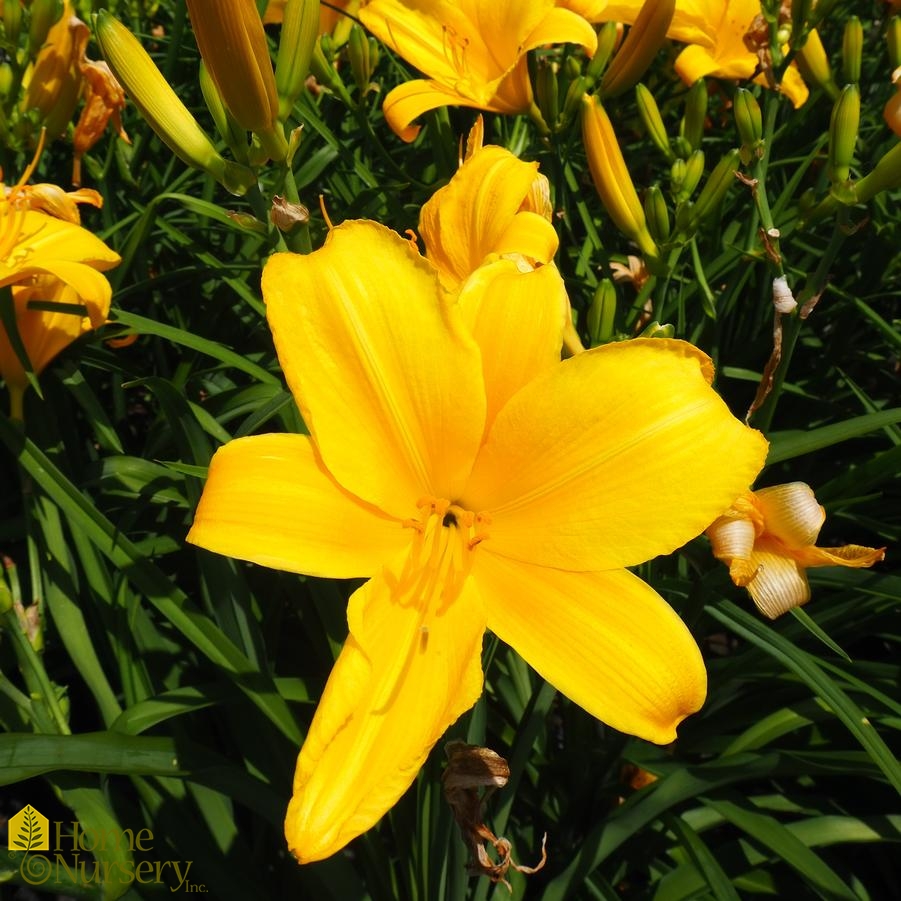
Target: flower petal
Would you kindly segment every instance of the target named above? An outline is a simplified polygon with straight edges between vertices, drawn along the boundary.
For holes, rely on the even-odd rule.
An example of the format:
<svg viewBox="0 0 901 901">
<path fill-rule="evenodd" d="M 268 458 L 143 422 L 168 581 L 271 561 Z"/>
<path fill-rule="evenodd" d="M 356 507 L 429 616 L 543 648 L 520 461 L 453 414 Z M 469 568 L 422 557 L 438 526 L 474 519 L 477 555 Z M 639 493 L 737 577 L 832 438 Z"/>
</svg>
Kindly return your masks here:
<svg viewBox="0 0 901 901">
<path fill-rule="evenodd" d="M 481 349 L 487 402 L 486 431 L 508 399 L 541 372 L 559 364 L 563 331 L 563 316 L 568 309 L 563 281 L 553 264 L 524 272 L 511 260 L 499 260 L 478 268 L 466 282 L 459 296 L 459 303 L 466 323 Z"/>
<path fill-rule="evenodd" d="M 261 286 L 281 365 L 325 466 L 346 490 L 390 515 L 402 518 L 412 515 L 422 495 L 454 499 L 469 472 L 484 428 L 485 402 L 479 350 L 459 320 L 459 311 L 446 300 L 434 271 L 409 242 L 374 222 L 347 222 L 331 230 L 323 248 L 307 255 L 275 254 L 266 265 Z"/>
<path fill-rule="evenodd" d="M 286 831 L 289 848 L 301 863 L 322 859 L 334 853 L 379 820 L 411 785 L 430 750 L 447 728 L 478 699 L 482 686 L 480 651 L 485 619 L 472 580 L 465 584 L 460 594 L 440 612 L 419 609 L 416 604 L 400 603 L 392 594 L 393 577 L 379 574 L 354 593 L 348 613 L 352 631 L 333 670 L 298 759 L 293 795 L 287 812 Z"/>
<path fill-rule="evenodd" d="M 112 268 L 120 262 L 120 256 L 87 229 L 36 211 L 26 211 L 24 215 L 17 244 L 17 254 L 27 253 L 26 262 L 42 262 L 53 259 L 83 263 L 102 271 Z M 5 216 L 18 215 L 13 212 L 6 212 Z"/>
<path fill-rule="evenodd" d="M 826 548 L 820 547 L 808 547 L 792 553 L 796 560 L 804 567 L 833 566 L 842 566 L 852 568 L 867 568 L 884 559 L 885 555 L 885 548 L 875 548 L 853 545 L 846 545 L 837 547 Z"/>
<path fill-rule="evenodd" d="M 438 268 L 443 285 L 453 291 L 492 253 L 498 251 L 505 234 L 510 228 L 538 176 L 538 164 L 524 162 L 502 147 L 488 146 L 476 152 L 464 162 L 447 185 L 436 192 L 422 208 L 420 218 L 420 232 L 425 243 L 428 257 Z M 556 251 L 557 237 L 552 225 L 532 212 L 520 228 L 528 248 L 513 247 L 503 248 L 526 254 L 533 243 L 545 248 L 548 241 L 554 241 L 550 259 Z"/>
<path fill-rule="evenodd" d="M 581 353 L 531 381 L 498 414 L 460 503 L 468 510 L 487 511 L 491 520 L 485 547 L 506 557 L 569 570 L 602 570 L 632 565 L 673 550 L 703 531 L 754 479 L 764 461 L 767 445 L 762 436 L 738 422 L 708 384 L 713 372 L 708 358 L 688 343 L 662 339 L 637 339 Z"/>
<path fill-rule="evenodd" d="M 790 548 L 802 548 L 815 544 L 826 516 L 824 508 L 817 502 L 814 492 L 805 482 L 794 482 L 760 489 L 753 493 L 753 505 L 759 510 L 764 520 L 766 533 L 777 538 Z"/>
<path fill-rule="evenodd" d="M 410 535 L 397 520 L 388 519 L 341 488 L 317 459 L 309 437 L 291 434 L 267 434 L 236 439 L 219 448 L 211 462 L 209 475 L 187 540 L 208 550 L 290 572 L 338 578 L 369 577 L 410 542 Z"/>
<path fill-rule="evenodd" d="M 656 592 L 626 569 L 600 573 L 571 573 L 499 558 L 487 551 L 480 548 L 472 574 L 483 597 L 489 628 L 514 648 L 549 682 L 593 715 L 617 729 L 663 745 L 674 740 L 676 727 L 685 717 L 701 708 L 706 695 L 706 673 L 700 651 L 682 620 Z"/>
<path fill-rule="evenodd" d="M 793 559 L 779 552 L 778 546 L 771 550 L 766 539 L 761 539 L 750 558 L 750 564 L 756 571 L 756 575 L 747 583 L 746 587 L 757 608 L 770 619 L 774 619 L 790 609 L 805 604 L 810 598 L 810 589 L 804 568 Z"/>
</svg>

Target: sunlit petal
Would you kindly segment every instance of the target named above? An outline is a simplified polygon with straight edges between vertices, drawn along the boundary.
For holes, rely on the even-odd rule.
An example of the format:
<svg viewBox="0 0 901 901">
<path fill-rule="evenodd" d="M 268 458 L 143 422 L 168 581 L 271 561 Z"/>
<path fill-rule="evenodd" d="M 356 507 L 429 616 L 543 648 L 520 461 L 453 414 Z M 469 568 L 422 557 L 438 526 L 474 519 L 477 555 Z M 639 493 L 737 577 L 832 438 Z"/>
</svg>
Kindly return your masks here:
<svg viewBox="0 0 901 901">
<path fill-rule="evenodd" d="M 267 311 L 281 365 L 326 467 L 349 492 L 399 518 L 410 516 L 422 495 L 457 498 L 470 468 L 483 431 L 485 404 L 479 350 L 459 320 L 459 311 L 445 300 L 434 270 L 409 243 L 381 225 L 349 221 L 331 230 L 323 248 L 307 255 L 275 254 L 265 267 L 262 284 Z M 371 261 L 367 267 L 360 266 L 361 257 Z"/>
<path fill-rule="evenodd" d="M 377 822 L 410 786 L 432 747 L 448 727 L 478 699 L 482 686 L 480 651 L 485 619 L 473 584 L 467 584 L 453 602 L 438 610 L 424 610 L 415 604 L 400 603 L 390 587 L 395 577 L 379 574 L 354 594 L 348 614 L 352 631 L 333 670 L 297 762 L 293 794 L 285 821 L 289 849 L 303 863 L 327 857 Z"/>
<path fill-rule="evenodd" d="M 569 570 L 601 570 L 636 564 L 657 555 L 670 552 L 703 531 L 752 482 L 763 463 L 767 445 L 762 436 L 739 423 L 709 386 L 710 360 L 686 342 L 651 339 L 612 344 L 577 355 L 527 384 L 499 413 L 475 467 L 463 503 L 468 509 L 491 511 L 489 547 L 494 554 Z"/>
<path fill-rule="evenodd" d="M 662 744 L 673 741 L 678 723 L 702 706 L 706 692 L 706 674 L 701 654 L 688 629 L 668 604 L 651 588 L 625 569 L 601 573 L 568 573 L 496 557 L 487 551 L 479 554 L 473 575 L 483 596 L 489 628 L 518 651 L 545 679 L 596 717 L 622 731 Z"/>
<path fill-rule="evenodd" d="M 804 482 L 794 482 L 761 489 L 753 493 L 754 503 L 766 522 L 766 532 L 777 538 L 790 547 L 802 547 L 815 544 L 826 516 L 824 508 L 818 503 L 812 489 Z"/>
<path fill-rule="evenodd" d="M 757 608 L 769 618 L 774 619 L 788 610 L 806 603 L 810 597 L 810 589 L 804 568 L 793 559 L 777 551 L 769 550 L 766 541 L 760 543 L 751 556 L 750 564 L 756 573 L 746 586 Z"/>
<path fill-rule="evenodd" d="M 187 541 L 216 552 L 291 572 L 338 578 L 369 577 L 410 542 L 410 534 L 397 520 L 386 517 L 343 490 L 318 461 L 308 436 L 288 434 L 268 434 L 235 439 L 219 449 L 213 457 L 204 491 Z"/>
</svg>

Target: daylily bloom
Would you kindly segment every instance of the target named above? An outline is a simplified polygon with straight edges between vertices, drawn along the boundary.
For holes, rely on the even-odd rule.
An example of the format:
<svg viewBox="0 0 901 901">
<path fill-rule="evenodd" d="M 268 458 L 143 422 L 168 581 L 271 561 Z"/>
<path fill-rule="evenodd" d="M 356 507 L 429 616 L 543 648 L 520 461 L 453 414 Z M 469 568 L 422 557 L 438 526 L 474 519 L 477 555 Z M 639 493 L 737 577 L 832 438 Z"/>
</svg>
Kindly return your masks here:
<svg viewBox="0 0 901 901">
<path fill-rule="evenodd" d="M 764 460 L 766 441 L 739 423 L 709 386 L 713 371 L 707 356 L 683 341 L 641 340 L 613 344 L 560 361 L 559 346 L 545 336 L 548 324 L 558 322 L 559 297 L 537 285 L 526 299 L 500 289 L 478 269 L 471 302 L 505 327 L 468 330 L 463 306 L 443 291 L 436 271 L 412 243 L 374 222 L 350 221 L 330 230 L 324 247 L 309 255 L 275 254 L 263 269 L 263 294 L 280 362 L 311 435 L 275 434 L 239 438 L 216 451 L 188 540 L 207 549 L 289 571 L 337 578 L 368 577 L 348 603 L 348 635 L 300 753 L 286 825 L 289 848 L 301 863 L 328 857 L 374 824 L 402 796 L 443 731 L 476 701 L 483 687 L 479 655 L 486 626 L 519 651 L 541 674 L 577 703 L 612 726 L 662 744 L 674 740 L 677 723 L 704 703 L 706 677 L 697 646 L 679 617 L 652 589 L 624 568 L 680 547 L 730 504 Z"/>
<path fill-rule="evenodd" d="M 675 70 L 686 84 L 692 84 L 699 78 L 710 75 L 721 78 L 743 80 L 751 78 L 758 65 L 758 54 L 745 43 L 745 38 L 761 10 L 759 0 L 676 0 L 675 12 L 667 34 L 672 40 L 689 45 L 677 56 Z M 561 4 L 581 11 L 593 22 L 614 21 L 633 23 L 645 0 L 615 0 L 609 3 L 587 0 L 561 0 Z M 803 105 L 809 93 L 793 63 L 786 71 L 780 88 L 796 107 Z M 766 85 L 765 76 L 758 76 L 755 81 Z"/>
<path fill-rule="evenodd" d="M 464 283 L 481 267 L 503 260 L 511 290 L 527 292 L 531 290 L 556 291 L 559 297 L 560 325 L 552 330 L 562 337 L 569 353 L 580 352 L 583 348 L 573 325 L 571 308 L 563 281 L 553 262 L 560 241 L 550 221 L 553 213 L 548 180 L 538 170 L 538 163 L 521 161 L 506 149 L 496 146 L 482 146 L 481 116 L 469 138 L 466 157 L 448 185 L 438 190 L 421 209 L 419 229 L 425 243 L 427 257 L 436 266 L 442 286 L 453 294 L 459 292 Z M 496 278 L 498 267 L 484 269 L 480 278 Z M 542 287 L 535 286 L 536 279 L 542 279 Z"/>
<path fill-rule="evenodd" d="M 386 97 L 382 110 L 391 129 L 405 141 L 412 141 L 420 129 L 410 123 L 423 113 L 442 106 L 457 105 L 510 114 L 529 112 L 534 102 L 527 69 L 526 52 L 539 46 L 555 43 L 581 44 L 590 56 L 598 45 L 596 35 L 586 20 L 572 11 L 555 7 L 554 0 L 497 0 L 491 3 L 468 0 L 372 0 L 359 11 L 360 19 L 369 31 L 427 76 L 396 87 Z"/>
<path fill-rule="evenodd" d="M 27 194 L 21 196 L 19 186 L 0 198 L 0 291 L 10 285 L 18 335 L 33 372 L 39 374 L 58 353 L 80 336 L 105 322 L 111 300 L 111 286 L 102 273 L 118 264 L 120 257 L 98 238 L 84 228 L 30 208 Z M 21 397 L 29 384 L 26 371 L 5 329 L 0 324 L 0 372 L 10 391 L 13 415 L 21 416 Z M 30 307 L 29 302 L 49 302 L 68 305 L 70 309 L 47 310 Z"/>
<path fill-rule="evenodd" d="M 707 529 L 714 555 L 728 565 L 733 583 L 746 588 L 760 611 L 772 620 L 792 608 L 805 604 L 811 597 L 805 569 L 820 566 L 868 567 L 884 558 L 884 550 L 852 545 L 830 548 L 815 547 L 821 527 L 825 520 L 825 509 L 817 503 L 813 490 L 805 483 L 795 482 L 743 493 L 730 509 Z"/>
</svg>

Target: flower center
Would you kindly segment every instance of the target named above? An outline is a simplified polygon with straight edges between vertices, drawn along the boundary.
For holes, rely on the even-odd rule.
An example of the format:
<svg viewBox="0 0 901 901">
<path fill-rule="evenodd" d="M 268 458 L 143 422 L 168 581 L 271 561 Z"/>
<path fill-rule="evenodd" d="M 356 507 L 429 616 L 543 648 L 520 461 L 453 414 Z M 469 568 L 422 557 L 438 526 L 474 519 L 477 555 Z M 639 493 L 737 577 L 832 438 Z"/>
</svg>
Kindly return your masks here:
<svg viewBox="0 0 901 901">
<path fill-rule="evenodd" d="M 486 528 L 491 519 L 484 513 L 473 513 L 447 500 L 424 496 L 417 503 L 419 516 L 403 521 L 403 527 L 413 529 L 416 533 L 410 555 L 400 576 L 398 587 L 408 603 L 439 616 L 458 595 L 472 564 L 472 553 L 479 544 L 489 537 Z"/>
</svg>

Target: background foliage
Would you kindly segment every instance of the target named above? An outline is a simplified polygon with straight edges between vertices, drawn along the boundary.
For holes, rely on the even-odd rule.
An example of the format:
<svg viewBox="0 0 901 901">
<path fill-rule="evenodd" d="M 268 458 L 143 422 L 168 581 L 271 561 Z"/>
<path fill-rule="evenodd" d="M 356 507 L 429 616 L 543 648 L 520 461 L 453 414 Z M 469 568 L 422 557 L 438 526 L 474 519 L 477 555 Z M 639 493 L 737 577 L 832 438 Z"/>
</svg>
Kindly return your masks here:
<svg viewBox="0 0 901 901">
<path fill-rule="evenodd" d="M 130 106 L 124 120 L 133 143 L 102 141 L 86 160 L 86 181 L 102 193 L 106 205 L 84 221 L 121 253 L 110 326 L 61 355 L 27 399 L 25 432 L 2 417 L 0 541 L 14 597 L 42 605 L 44 645 L 36 668 L 9 617 L 0 644 L 0 772 L 5 816 L 30 803 L 51 818 L 95 828 L 151 828 L 154 860 L 192 860 L 191 878 L 216 898 L 483 899 L 507 890 L 465 875 L 465 851 L 441 792 L 440 745 L 410 792 L 382 823 L 333 859 L 300 869 L 285 852 L 281 825 L 298 748 L 345 632 L 344 603 L 355 586 L 264 570 L 183 545 L 210 456 L 223 441 L 253 432 L 304 428 L 280 375 L 259 293 L 259 273 L 270 239 L 249 217 L 259 211 L 176 160 Z M 671 557 L 646 564 L 640 573 L 681 612 L 704 649 L 710 673 L 709 700 L 669 748 L 659 748 L 610 730 L 555 693 L 508 648 L 487 638 L 485 696 L 448 734 L 494 748 L 511 762 L 511 783 L 489 802 L 489 821 L 521 863 L 534 863 L 546 830 L 549 864 L 535 877 L 512 876 L 514 898 L 809 898 L 898 898 L 897 842 L 901 839 L 898 620 L 901 577 L 892 558 L 874 570 L 815 570 L 809 611 L 766 623 L 699 539 Z M 786 380 L 756 420 L 773 445 L 761 484 L 806 480 L 829 512 L 820 544 L 895 545 L 901 535 L 901 355 L 898 191 L 813 223 L 801 222 L 803 192 L 827 195 L 826 138 L 833 101 L 817 88 L 801 110 L 755 86 L 768 130 L 764 180 L 791 285 L 824 293 L 799 330 Z M 388 89 L 411 74 L 383 48 L 368 91 L 359 90 L 343 63 L 347 95 L 306 92 L 294 111 L 304 130 L 293 173 L 318 247 L 326 231 L 319 196 L 333 219 L 372 217 L 400 231 L 417 226 L 419 207 L 456 169 L 457 142 L 476 114 L 462 109 L 434 113 L 414 146 L 403 145 L 384 127 L 379 104 Z M 750 189 L 739 182 L 667 273 L 637 288 L 618 282 L 614 335 L 631 335 L 651 297 L 654 318 L 712 354 L 718 364 L 718 388 L 739 417 L 747 410 L 772 347 L 771 269 L 758 237 L 759 217 Z M 594 195 L 576 124 L 543 142 L 527 120 L 487 116 L 485 137 L 539 163 L 551 181 L 561 240 L 559 262 L 586 342 L 595 287 L 630 250 Z M 861 124 L 853 171 L 865 174 L 897 139 L 884 125 L 881 109 L 891 93 L 884 3 L 836 3 L 820 32 L 836 61 L 847 15 L 861 14 L 865 31 Z M 147 46 L 178 93 L 210 128 L 197 83 L 198 55 L 180 3 L 120 3 L 116 11 Z M 631 91 L 608 106 L 635 183 L 669 190 L 669 165 L 648 140 Z M 708 173 L 725 152 L 740 145 L 730 109 L 734 85 L 711 82 L 704 147 Z M 687 95 L 664 49 L 646 80 L 674 137 Z M 60 141 L 43 154 L 37 179 L 67 183 L 70 150 Z M 100 898 L 95 886 L 55 885 L 53 892 Z M 27 154 L 6 152 L 7 181 L 24 168 Z M 20 883 L 18 857 L 0 859 L 2 877 Z M 123 348 L 107 340 L 132 334 L 138 339 Z M 122 849 L 106 849 L 99 859 L 124 859 Z M 155 894 L 135 885 L 126 899 Z"/>
</svg>

